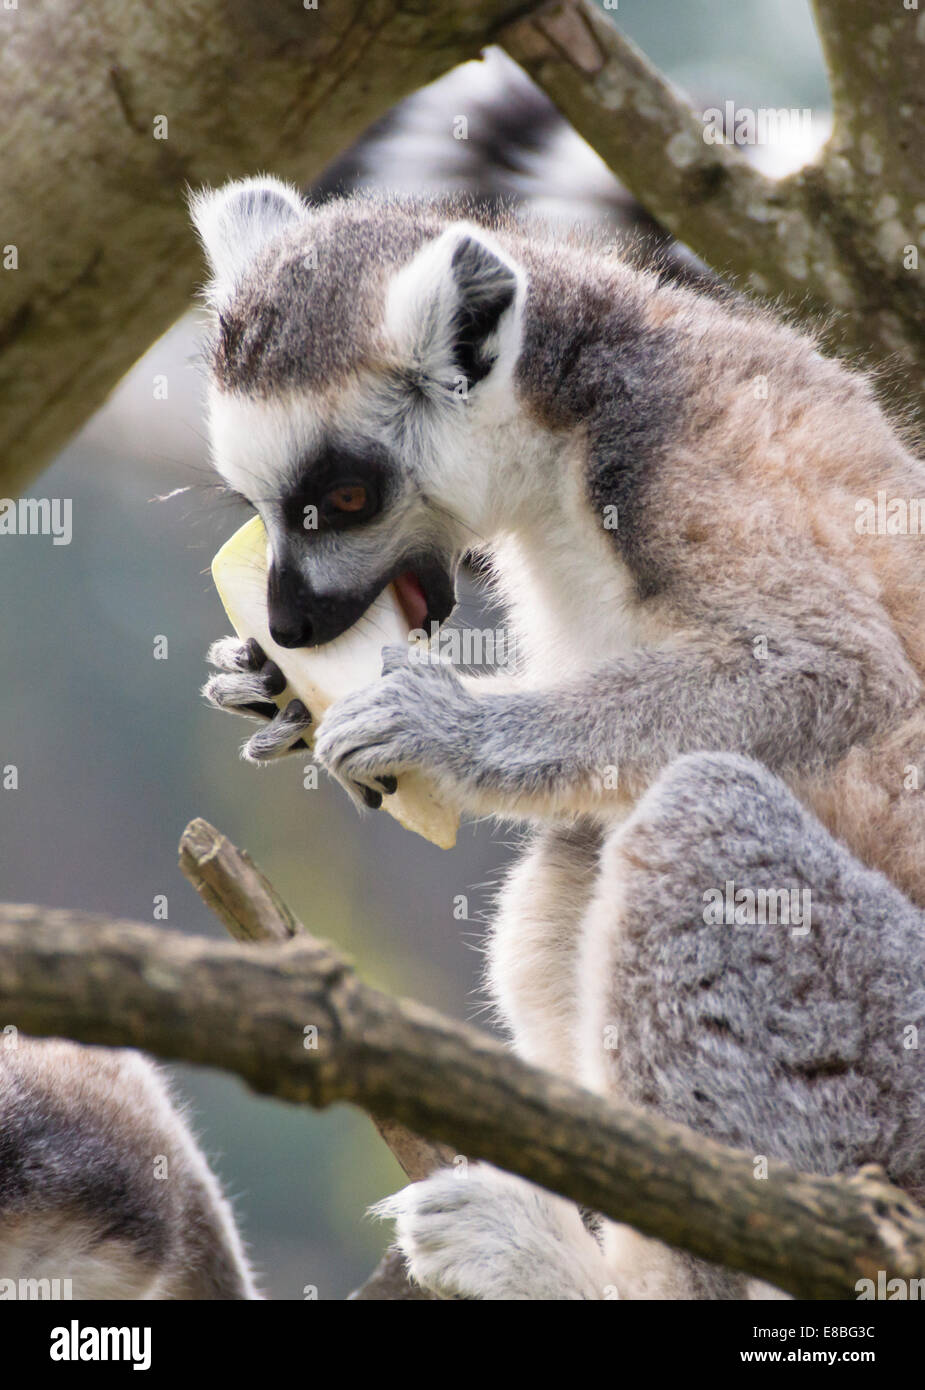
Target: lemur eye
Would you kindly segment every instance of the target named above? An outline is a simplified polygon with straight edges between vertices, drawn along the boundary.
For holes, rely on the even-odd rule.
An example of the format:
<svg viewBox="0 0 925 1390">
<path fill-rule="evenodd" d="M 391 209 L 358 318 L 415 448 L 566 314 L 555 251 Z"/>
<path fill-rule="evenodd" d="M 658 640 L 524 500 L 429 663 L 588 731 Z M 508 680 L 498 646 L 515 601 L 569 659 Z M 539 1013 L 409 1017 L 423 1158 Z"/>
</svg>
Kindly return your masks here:
<svg viewBox="0 0 925 1390">
<path fill-rule="evenodd" d="M 365 485 L 352 483 L 339 486 L 329 491 L 325 497 L 325 503 L 330 509 L 342 513 L 356 513 L 365 510 L 367 506 L 368 494 Z"/>
<path fill-rule="evenodd" d="M 364 522 L 376 515 L 380 508 L 379 493 L 374 480 L 361 481 L 355 477 L 343 480 L 323 493 L 319 512 L 327 525 L 336 528 Z"/>
</svg>

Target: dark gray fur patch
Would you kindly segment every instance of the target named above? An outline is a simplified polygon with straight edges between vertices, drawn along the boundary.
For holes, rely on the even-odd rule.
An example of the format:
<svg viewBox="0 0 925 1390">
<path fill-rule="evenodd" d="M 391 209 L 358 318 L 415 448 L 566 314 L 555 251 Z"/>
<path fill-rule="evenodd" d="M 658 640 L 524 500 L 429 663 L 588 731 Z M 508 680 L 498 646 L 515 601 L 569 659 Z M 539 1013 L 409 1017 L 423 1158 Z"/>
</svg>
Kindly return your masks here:
<svg viewBox="0 0 925 1390">
<path fill-rule="evenodd" d="M 264 398 L 295 388 L 318 390 L 342 379 L 368 359 L 378 336 L 388 276 L 407 262 L 444 225 L 425 204 L 385 203 L 380 199 L 356 198 L 329 204 L 281 235 L 257 260 L 230 304 L 222 312 L 212 352 L 212 369 L 221 387 Z"/>
<path fill-rule="evenodd" d="M 524 329 L 524 348 L 517 369 L 522 386 L 552 427 L 586 427 L 588 440 L 587 486 L 590 505 L 603 522 L 604 506 L 618 507 L 619 529 L 608 531 L 634 576 L 641 597 L 657 593 L 663 582 L 647 517 L 650 496 L 657 490 L 658 462 L 682 431 L 686 376 L 676 334 L 653 327 L 645 314 L 648 301 L 658 290 L 655 280 L 625 270 L 616 295 L 613 287 L 573 277 L 544 274 L 540 260 L 527 253 L 530 282 Z"/>
</svg>

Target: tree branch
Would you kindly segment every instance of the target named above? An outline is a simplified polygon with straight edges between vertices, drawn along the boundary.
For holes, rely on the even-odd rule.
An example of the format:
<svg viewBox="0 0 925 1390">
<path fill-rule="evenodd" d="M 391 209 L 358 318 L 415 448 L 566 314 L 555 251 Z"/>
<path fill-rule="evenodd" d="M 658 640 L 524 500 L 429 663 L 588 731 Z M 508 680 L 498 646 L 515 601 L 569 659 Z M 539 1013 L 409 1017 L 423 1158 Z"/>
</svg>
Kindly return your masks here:
<svg viewBox="0 0 925 1390">
<path fill-rule="evenodd" d="M 223 944 L 81 913 L 9 904 L 0 908 L 3 971 L 0 975 L 0 1017 L 28 1033 L 65 1035 L 84 1042 L 140 1047 L 163 1058 L 216 1066 L 235 1073 L 260 1092 L 320 1108 L 344 1100 L 527 1178 L 635 1228 L 713 1261 L 739 1268 L 803 1297 L 849 1298 L 860 1277 L 922 1277 L 925 1272 L 925 1215 L 875 1171 L 828 1179 L 799 1174 L 781 1163 L 770 1163 L 767 1180 L 755 1181 L 751 1156 L 726 1149 L 678 1125 L 615 1105 L 518 1061 L 499 1042 L 410 1001 L 396 1001 L 363 984 L 335 949 L 307 935 L 273 946 Z"/>
<path fill-rule="evenodd" d="M 925 189 L 920 160 L 914 157 L 925 75 L 925 44 L 915 42 L 916 13 L 898 7 L 887 21 L 877 0 L 846 6 L 842 0 L 817 0 L 816 11 L 828 59 L 835 101 L 836 130 L 819 161 L 780 181 L 765 177 L 733 146 L 705 143 L 703 120 L 590 0 L 564 0 L 513 23 L 499 39 L 640 201 L 667 228 L 717 270 L 765 296 L 783 296 L 796 318 L 818 327 L 831 348 L 865 356 L 920 400 L 925 399 L 925 285 L 916 270 L 904 267 L 904 249 L 918 242 Z M 884 73 L 890 84 L 890 100 L 884 100 Z"/>
<path fill-rule="evenodd" d="M 135 8 L 129 25 L 124 0 L 47 0 L 3 12 L 0 85 L 5 96 L 0 247 L 15 246 L 19 268 L 0 268 L 0 495 L 14 495 L 99 406 L 120 377 L 187 308 L 202 268 L 185 209 L 185 185 L 216 184 L 266 168 L 303 185 L 395 102 L 480 51 L 501 24 L 526 11 L 522 0 L 470 0 L 465 6 L 410 6 L 398 0 L 325 0 L 314 10 L 288 0 L 265 0 L 260 4 L 187 0 L 180 15 L 172 0 L 153 0 Z"/>
</svg>

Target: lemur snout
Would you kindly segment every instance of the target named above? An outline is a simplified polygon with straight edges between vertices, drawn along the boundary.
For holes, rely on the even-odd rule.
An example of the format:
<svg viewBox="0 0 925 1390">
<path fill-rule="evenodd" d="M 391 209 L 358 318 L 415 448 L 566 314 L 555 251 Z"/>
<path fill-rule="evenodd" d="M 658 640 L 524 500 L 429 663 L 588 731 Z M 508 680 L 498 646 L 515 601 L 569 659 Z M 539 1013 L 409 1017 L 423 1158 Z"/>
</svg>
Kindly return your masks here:
<svg viewBox="0 0 925 1390">
<path fill-rule="evenodd" d="M 321 646 L 338 638 L 359 620 L 384 586 L 385 579 L 376 580 L 370 585 L 345 589 L 319 589 L 312 586 L 296 565 L 271 565 L 268 578 L 267 601 L 270 636 L 280 647 L 289 648 Z"/>
<path fill-rule="evenodd" d="M 312 619 L 312 605 L 314 596 L 297 568 L 288 565 L 280 566 L 272 565 L 269 572 L 267 598 L 270 635 L 275 643 L 287 649 L 311 645 L 315 634 L 315 625 Z"/>
<path fill-rule="evenodd" d="M 311 621 L 303 615 L 293 614 L 290 621 L 271 621 L 269 626 L 272 639 L 278 645 L 284 648 L 291 649 L 312 645 L 313 629 Z"/>
</svg>

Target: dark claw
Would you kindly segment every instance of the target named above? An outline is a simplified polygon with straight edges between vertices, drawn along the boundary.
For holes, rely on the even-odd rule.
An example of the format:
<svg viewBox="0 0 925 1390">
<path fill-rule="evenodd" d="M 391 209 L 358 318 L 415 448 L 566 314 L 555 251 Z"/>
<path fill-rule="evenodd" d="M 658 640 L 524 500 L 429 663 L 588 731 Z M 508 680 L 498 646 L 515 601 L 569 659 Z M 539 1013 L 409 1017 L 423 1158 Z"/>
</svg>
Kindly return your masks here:
<svg viewBox="0 0 925 1390">
<path fill-rule="evenodd" d="M 296 698 L 290 701 L 282 713 L 282 720 L 306 728 L 312 723 L 312 717 L 309 710 L 301 700 Z M 309 749 L 310 745 L 304 737 L 300 737 L 290 745 L 290 752 L 303 749 Z"/>
<path fill-rule="evenodd" d="M 377 779 L 385 794 L 390 795 L 394 794 L 397 789 L 397 778 L 392 775 L 386 775 Z"/>
<path fill-rule="evenodd" d="M 245 669 L 257 671 L 263 667 L 267 659 L 265 654 L 256 639 L 250 637 L 245 644 L 244 651 L 244 659 Z"/>
<path fill-rule="evenodd" d="M 310 724 L 313 720 L 309 710 L 300 699 L 296 698 L 289 702 L 284 711 L 284 716 L 287 721 L 300 724 Z"/>
<path fill-rule="evenodd" d="M 274 661 L 267 660 L 261 669 L 263 683 L 267 693 L 272 696 L 277 696 L 282 693 L 287 684 L 286 677 Z"/>
<path fill-rule="evenodd" d="M 382 801 L 382 794 L 362 784 L 357 783 L 360 792 L 367 806 L 371 809 L 380 809 Z"/>
</svg>

